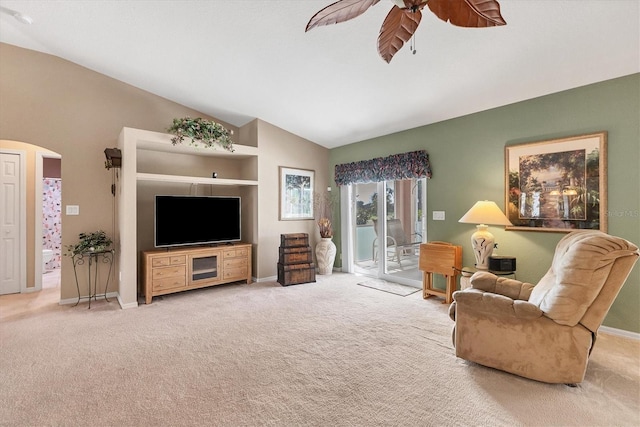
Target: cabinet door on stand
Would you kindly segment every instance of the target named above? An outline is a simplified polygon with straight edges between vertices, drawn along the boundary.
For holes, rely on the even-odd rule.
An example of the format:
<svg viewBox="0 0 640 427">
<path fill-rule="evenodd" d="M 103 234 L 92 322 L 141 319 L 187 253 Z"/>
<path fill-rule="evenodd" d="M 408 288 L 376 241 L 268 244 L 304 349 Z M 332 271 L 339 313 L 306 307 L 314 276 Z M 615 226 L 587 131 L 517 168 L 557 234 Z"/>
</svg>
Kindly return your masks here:
<svg viewBox="0 0 640 427">
<path fill-rule="evenodd" d="M 188 278 L 189 282 L 189 286 L 197 286 L 198 284 L 211 283 L 222 280 L 221 262 L 221 252 L 219 251 L 212 252 L 201 254 L 192 254 L 188 256 L 189 260 L 189 273 Z"/>
</svg>

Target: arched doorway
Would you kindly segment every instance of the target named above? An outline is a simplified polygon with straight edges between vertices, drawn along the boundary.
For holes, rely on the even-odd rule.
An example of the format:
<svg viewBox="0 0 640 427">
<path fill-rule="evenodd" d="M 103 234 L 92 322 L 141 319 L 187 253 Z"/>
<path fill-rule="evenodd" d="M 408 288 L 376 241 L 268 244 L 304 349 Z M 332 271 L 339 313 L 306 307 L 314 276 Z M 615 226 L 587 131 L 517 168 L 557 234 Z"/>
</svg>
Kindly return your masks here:
<svg viewBox="0 0 640 427">
<path fill-rule="evenodd" d="M 42 261 L 49 261 L 49 266 L 55 265 L 51 260 L 58 260 L 62 253 L 61 240 L 62 236 L 61 219 L 61 155 L 43 147 L 18 141 L 0 140 L 0 154 L 14 156 L 19 159 L 20 175 L 20 185 L 15 188 L 19 193 L 13 200 L 20 204 L 19 208 L 8 212 L 16 212 L 15 220 L 20 231 L 19 241 L 11 261 L 12 265 L 17 265 L 19 269 L 19 287 L 3 293 L 28 293 L 42 290 L 42 273 L 48 269 Z M 51 241 L 52 233 L 56 233 L 54 240 L 58 245 L 54 248 L 48 246 L 43 238 L 45 230 Z M 53 258 L 43 260 L 43 249 L 55 249 Z M 45 182 L 45 179 L 56 179 L 55 192 L 51 187 L 51 182 Z M 58 209 L 57 218 L 52 218 L 52 209 Z M 49 199 L 45 200 L 45 191 L 48 192 Z M 3 269 L 16 268 L 3 265 Z M 57 298 L 59 301 L 60 293 L 58 288 Z M 45 226 L 45 215 L 48 220 Z M 59 262 L 54 266 L 60 267 Z"/>
</svg>

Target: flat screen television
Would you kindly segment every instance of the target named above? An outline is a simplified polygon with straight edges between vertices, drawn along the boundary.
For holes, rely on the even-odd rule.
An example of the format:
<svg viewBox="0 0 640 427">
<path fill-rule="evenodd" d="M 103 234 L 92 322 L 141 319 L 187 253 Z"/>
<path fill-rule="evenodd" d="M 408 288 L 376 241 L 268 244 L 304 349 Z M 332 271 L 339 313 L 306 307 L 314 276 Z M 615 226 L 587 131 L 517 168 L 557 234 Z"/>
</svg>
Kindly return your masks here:
<svg viewBox="0 0 640 427">
<path fill-rule="evenodd" d="M 155 195 L 154 224 L 154 247 L 163 247 L 193 245 L 201 245 L 237 241 L 241 241 L 241 197 L 204 196 Z"/>
</svg>

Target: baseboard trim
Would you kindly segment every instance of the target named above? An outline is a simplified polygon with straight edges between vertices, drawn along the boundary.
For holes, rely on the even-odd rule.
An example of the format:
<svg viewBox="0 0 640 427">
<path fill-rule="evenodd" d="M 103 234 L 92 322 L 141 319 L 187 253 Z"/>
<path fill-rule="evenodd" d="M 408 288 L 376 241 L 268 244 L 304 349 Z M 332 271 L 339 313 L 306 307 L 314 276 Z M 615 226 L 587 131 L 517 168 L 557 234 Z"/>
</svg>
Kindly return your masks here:
<svg viewBox="0 0 640 427">
<path fill-rule="evenodd" d="M 277 276 L 271 276 L 265 278 L 255 279 L 254 282 L 259 283 L 264 282 L 277 281 Z M 333 267 L 332 271 L 335 272 L 342 272 L 342 269 Z"/>
<path fill-rule="evenodd" d="M 117 300 L 121 308 L 122 309 L 138 308 L 138 303 L 137 301 L 135 302 L 125 304 L 122 300 L 118 292 L 116 295 L 117 296 Z"/>
<path fill-rule="evenodd" d="M 637 333 L 629 331 L 619 329 L 605 326 L 601 326 L 597 332 L 621 337 L 631 339 L 636 341 L 640 341 L 640 333 Z"/>
<path fill-rule="evenodd" d="M 79 302 L 78 297 L 73 297 L 75 298 L 63 299 L 59 300 L 59 305 L 71 305 L 75 304 Z M 119 296 L 117 292 L 111 292 L 106 294 L 107 299 L 108 298 L 119 298 Z M 104 299 L 106 297 L 103 295 L 99 295 L 98 300 Z M 83 297 L 81 298 L 88 301 L 87 297 Z M 80 300 L 81 303 L 83 301 L 81 300 Z"/>
<path fill-rule="evenodd" d="M 77 296 L 76 298 L 60 300 L 59 303 L 59 305 L 67 305 L 74 304 L 79 301 L 78 300 Z"/>
</svg>

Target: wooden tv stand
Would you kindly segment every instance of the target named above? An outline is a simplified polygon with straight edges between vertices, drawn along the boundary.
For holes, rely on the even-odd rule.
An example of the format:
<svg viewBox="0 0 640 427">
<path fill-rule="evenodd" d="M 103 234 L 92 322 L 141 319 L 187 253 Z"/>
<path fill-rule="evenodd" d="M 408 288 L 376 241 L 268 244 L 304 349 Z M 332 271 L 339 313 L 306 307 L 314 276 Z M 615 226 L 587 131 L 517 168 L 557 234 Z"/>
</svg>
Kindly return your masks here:
<svg viewBox="0 0 640 427">
<path fill-rule="evenodd" d="M 142 252 L 142 278 L 146 304 L 150 304 L 154 296 L 167 294 L 233 282 L 240 281 L 246 281 L 247 285 L 251 283 L 251 244 L 243 243 L 221 244 L 217 246 L 151 250 Z"/>
</svg>

